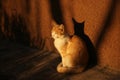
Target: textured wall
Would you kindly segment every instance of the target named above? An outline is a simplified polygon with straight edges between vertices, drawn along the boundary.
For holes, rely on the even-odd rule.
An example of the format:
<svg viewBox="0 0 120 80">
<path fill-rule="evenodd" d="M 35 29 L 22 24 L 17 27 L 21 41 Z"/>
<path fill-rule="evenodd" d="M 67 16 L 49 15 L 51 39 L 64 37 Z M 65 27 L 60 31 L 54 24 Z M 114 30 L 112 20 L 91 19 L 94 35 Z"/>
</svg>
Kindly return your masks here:
<svg viewBox="0 0 120 80">
<path fill-rule="evenodd" d="M 1 29 L 0 29 L 3 34 L 5 38 L 9 38 L 13 40 L 21 42 L 25 44 L 27 43 L 28 44 L 32 46 L 39 47 L 40 49 L 47 48 L 51 50 L 52 48 L 49 46 L 51 45 L 50 32 L 51 27 L 50 24 L 51 18 L 50 9 L 50 5 L 48 1 L 49 0 L 33 0 L 35 1 L 29 0 L 1 0 L 0 5 L 1 3 L 1 12 L 0 14 L 2 15 L 1 18 L 1 22 L 0 20 L 1 25 Z M 45 44 L 47 44 L 48 45 L 44 47 Z"/>
<path fill-rule="evenodd" d="M 119 55 L 120 49 L 120 37 L 118 37 L 120 34 L 120 0 L 1 0 L 0 3 L 0 36 L 6 38 L 10 38 L 8 39 L 19 41 L 23 43 L 27 43 L 32 46 L 36 46 L 40 48 L 41 49 L 47 49 L 52 50 L 54 49 L 51 38 L 50 33 L 51 28 L 50 23 L 52 18 L 54 18 L 57 22 L 62 23 L 64 23 L 66 30 L 70 35 L 74 35 L 74 29 L 72 20 L 72 16 L 77 22 L 83 22 L 84 20 L 84 29 L 85 33 L 89 38 L 96 49 L 97 50 L 97 54 L 98 64 L 107 67 L 117 70 L 120 70 L 120 61 L 119 63 L 120 57 L 120 53 Z"/>
<path fill-rule="evenodd" d="M 117 2 L 117 1 L 113 4 L 115 4 L 113 8 L 113 12 L 111 12 L 111 14 L 110 18 L 108 18 L 109 23 L 108 21 L 106 25 L 105 24 L 106 29 L 105 27 L 103 32 L 102 30 L 102 33 L 99 39 L 99 43 L 95 46 L 98 46 L 98 51 L 100 64 L 102 65 L 109 66 L 111 68 L 117 69 L 120 70 L 120 36 L 119 38 L 120 32 L 120 1 Z"/>
</svg>

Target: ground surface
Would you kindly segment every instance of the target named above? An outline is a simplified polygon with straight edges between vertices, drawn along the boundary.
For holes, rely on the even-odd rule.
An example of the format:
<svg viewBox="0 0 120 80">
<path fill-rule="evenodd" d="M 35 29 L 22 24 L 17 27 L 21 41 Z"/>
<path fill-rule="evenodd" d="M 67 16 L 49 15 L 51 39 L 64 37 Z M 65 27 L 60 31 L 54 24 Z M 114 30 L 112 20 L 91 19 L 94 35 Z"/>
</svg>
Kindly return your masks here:
<svg viewBox="0 0 120 80">
<path fill-rule="evenodd" d="M 59 55 L 55 53 L 42 50 L 40 50 L 24 46 L 20 44 L 13 42 L 11 42 L 7 40 L 1 40 L 0 43 L 0 80 L 120 80 L 120 72 L 114 71 L 106 68 L 102 68 L 98 66 L 92 68 L 82 73 L 76 74 L 60 74 L 56 72 L 56 67 L 57 65 L 60 61 Z"/>
</svg>

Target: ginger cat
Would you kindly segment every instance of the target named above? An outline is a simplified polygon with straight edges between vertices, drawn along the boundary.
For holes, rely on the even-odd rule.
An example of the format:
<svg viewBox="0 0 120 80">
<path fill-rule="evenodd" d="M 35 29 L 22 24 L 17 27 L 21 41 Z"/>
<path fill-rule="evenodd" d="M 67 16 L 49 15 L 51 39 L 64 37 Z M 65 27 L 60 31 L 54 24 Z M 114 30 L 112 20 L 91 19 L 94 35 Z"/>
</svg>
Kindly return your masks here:
<svg viewBox="0 0 120 80">
<path fill-rule="evenodd" d="M 54 45 L 55 47 L 58 51 L 59 52 L 62 59 L 62 61 L 59 65 L 58 63 L 57 70 L 60 73 L 76 73 L 84 71 L 88 63 L 88 55 L 85 43 L 82 39 L 75 35 L 71 36 L 70 36 L 66 33 L 64 29 L 64 25 L 63 24 L 59 25 L 54 22 L 52 23 L 52 27 L 53 27 L 51 32 L 52 36 L 52 37 L 54 40 Z"/>
</svg>

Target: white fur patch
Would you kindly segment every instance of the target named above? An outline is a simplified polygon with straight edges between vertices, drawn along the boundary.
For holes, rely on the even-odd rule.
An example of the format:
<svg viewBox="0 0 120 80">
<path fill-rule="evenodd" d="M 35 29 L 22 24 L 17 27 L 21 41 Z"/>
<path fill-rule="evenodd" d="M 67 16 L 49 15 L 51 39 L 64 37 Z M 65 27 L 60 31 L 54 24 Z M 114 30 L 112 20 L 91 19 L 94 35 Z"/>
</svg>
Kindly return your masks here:
<svg viewBox="0 0 120 80">
<path fill-rule="evenodd" d="M 60 53 L 60 49 L 63 47 L 65 46 L 63 45 L 66 45 L 69 39 L 69 37 L 62 37 L 60 38 L 56 38 L 54 42 L 55 47 L 57 48 Z"/>
</svg>

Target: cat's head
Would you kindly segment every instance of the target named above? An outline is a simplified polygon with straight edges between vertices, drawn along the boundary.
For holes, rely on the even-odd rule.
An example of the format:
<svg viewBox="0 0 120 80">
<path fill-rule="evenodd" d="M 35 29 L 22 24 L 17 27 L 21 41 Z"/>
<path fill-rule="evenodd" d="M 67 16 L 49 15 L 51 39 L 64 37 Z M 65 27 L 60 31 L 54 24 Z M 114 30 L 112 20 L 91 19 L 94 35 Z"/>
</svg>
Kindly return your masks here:
<svg viewBox="0 0 120 80">
<path fill-rule="evenodd" d="M 53 39 L 54 37 L 54 39 L 63 37 L 65 33 L 64 30 L 64 26 L 65 25 L 61 24 L 60 25 L 55 23 L 54 21 L 52 24 L 52 29 L 51 34 Z"/>
</svg>

